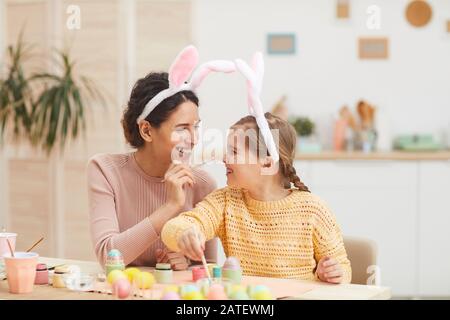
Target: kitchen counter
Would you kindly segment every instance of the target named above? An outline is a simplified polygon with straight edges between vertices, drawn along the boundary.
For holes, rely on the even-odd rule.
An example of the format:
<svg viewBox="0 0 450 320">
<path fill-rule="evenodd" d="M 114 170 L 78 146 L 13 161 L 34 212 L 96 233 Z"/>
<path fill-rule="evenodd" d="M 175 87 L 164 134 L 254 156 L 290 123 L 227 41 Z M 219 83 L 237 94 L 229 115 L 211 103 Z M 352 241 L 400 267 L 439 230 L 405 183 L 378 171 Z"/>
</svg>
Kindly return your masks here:
<svg viewBox="0 0 450 320">
<path fill-rule="evenodd" d="M 317 153 L 297 153 L 296 160 L 409 160 L 413 161 L 418 160 L 450 160 L 450 150 L 443 151 L 412 152 L 402 151 L 394 151 L 363 153 L 365 152 L 357 151 L 348 152 L 342 151 L 325 151 Z"/>
</svg>

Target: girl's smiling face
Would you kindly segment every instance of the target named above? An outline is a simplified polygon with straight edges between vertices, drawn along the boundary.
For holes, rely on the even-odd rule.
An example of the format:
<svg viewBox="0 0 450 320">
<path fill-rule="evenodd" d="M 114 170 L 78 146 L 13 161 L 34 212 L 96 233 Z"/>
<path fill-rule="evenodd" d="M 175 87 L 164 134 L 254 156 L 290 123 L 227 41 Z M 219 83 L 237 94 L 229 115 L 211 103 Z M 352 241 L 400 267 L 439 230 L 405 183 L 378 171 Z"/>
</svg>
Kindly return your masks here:
<svg viewBox="0 0 450 320">
<path fill-rule="evenodd" d="M 258 153 L 257 148 L 250 144 L 251 139 L 245 138 L 250 132 L 239 129 L 232 129 L 227 138 L 227 148 L 224 161 L 226 167 L 227 185 L 245 189 L 249 189 L 255 185 L 255 182 L 260 180 L 262 165 L 259 160 L 257 155 Z"/>
</svg>

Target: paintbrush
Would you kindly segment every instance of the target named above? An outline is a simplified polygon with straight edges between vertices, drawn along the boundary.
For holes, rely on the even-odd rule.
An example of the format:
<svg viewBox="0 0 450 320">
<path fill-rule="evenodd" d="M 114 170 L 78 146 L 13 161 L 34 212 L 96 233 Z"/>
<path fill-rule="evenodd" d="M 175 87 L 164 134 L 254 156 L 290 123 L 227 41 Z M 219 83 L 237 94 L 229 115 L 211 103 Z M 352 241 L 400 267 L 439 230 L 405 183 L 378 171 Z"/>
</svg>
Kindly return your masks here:
<svg viewBox="0 0 450 320">
<path fill-rule="evenodd" d="M 211 276 L 209 272 L 209 271 L 205 257 L 205 256 L 206 255 L 202 254 L 202 262 L 205 269 L 205 271 L 209 280 L 210 282 L 211 280 Z"/>
<path fill-rule="evenodd" d="M 11 257 L 15 258 L 13 257 L 15 257 L 14 252 L 14 250 L 13 250 L 10 242 L 8 238 L 6 238 L 7 243 L 11 254 Z"/>
<path fill-rule="evenodd" d="M 28 252 L 29 252 L 34 248 L 41 242 L 44 240 L 44 237 L 43 237 L 36 242 L 27 250 L 25 251 Z"/>
</svg>

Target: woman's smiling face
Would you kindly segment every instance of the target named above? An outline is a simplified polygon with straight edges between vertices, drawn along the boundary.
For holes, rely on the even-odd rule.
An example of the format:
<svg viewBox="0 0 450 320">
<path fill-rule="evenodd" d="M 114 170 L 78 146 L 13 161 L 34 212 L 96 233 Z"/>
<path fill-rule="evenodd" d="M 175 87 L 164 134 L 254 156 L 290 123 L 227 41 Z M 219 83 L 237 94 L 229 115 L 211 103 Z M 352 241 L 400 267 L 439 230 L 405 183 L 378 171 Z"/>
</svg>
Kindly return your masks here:
<svg viewBox="0 0 450 320">
<path fill-rule="evenodd" d="M 152 146 L 158 155 L 160 155 L 162 161 L 169 163 L 175 160 L 185 162 L 189 160 L 192 149 L 198 141 L 198 129 L 200 124 L 200 120 L 198 112 L 198 106 L 190 101 L 185 101 L 178 106 L 175 111 L 171 113 L 167 120 L 162 123 L 159 128 L 151 128 L 152 142 Z"/>
</svg>

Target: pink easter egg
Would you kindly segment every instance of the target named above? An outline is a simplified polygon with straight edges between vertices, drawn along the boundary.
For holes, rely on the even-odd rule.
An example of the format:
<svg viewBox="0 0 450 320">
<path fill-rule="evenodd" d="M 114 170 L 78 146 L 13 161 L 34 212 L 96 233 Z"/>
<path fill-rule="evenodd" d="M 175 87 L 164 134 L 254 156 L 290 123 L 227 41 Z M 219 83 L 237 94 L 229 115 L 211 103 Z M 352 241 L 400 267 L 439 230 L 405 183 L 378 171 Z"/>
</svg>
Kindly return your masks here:
<svg viewBox="0 0 450 320">
<path fill-rule="evenodd" d="M 180 300 L 180 297 L 178 293 L 177 292 L 169 291 L 170 292 L 166 292 L 162 297 L 161 300 Z"/>
<path fill-rule="evenodd" d="M 207 299 L 210 300 L 225 300 L 227 299 L 227 295 L 226 294 L 223 286 L 219 284 L 213 284 L 209 289 L 207 296 Z"/>
<path fill-rule="evenodd" d="M 128 280 L 122 278 L 117 280 L 113 283 L 112 290 L 113 295 L 119 297 L 117 298 L 123 299 L 127 298 L 130 294 L 131 290 L 131 286 Z"/>
</svg>

